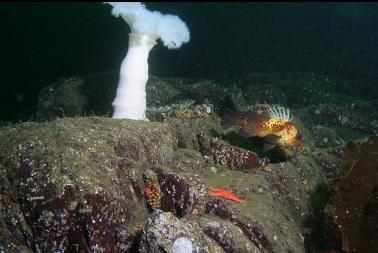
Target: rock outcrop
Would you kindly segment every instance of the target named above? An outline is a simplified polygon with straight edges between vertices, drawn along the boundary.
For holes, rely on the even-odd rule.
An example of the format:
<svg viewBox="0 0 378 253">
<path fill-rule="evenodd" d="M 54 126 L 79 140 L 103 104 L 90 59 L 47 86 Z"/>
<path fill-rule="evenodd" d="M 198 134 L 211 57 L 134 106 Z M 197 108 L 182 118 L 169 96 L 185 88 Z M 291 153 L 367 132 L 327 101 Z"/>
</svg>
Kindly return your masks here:
<svg viewBox="0 0 378 253">
<path fill-rule="evenodd" d="M 222 142 L 212 135 L 222 130 L 217 115 L 212 113 L 209 117 L 185 120 L 171 119 L 164 123 L 114 119 L 97 117 L 81 118 L 65 118 L 43 123 L 25 123 L 12 127 L 5 127 L 0 130 L 0 184 L 0 249 L 4 252 L 49 252 L 54 251 L 87 252 L 173 252 L 178 248 L 192 247 L 194 252 L 304 252 L 304 238 L 309 234 L 306 221 L 312 217 L 310 200 L 319 185 L 328 183 L 316 160 L 310 154 L 300 154 L 285 162 L 272 164 L 252 152 Z M 160 186 L 160 210 L 151 210 L 145 201 L 143 175 L 148 172 Z M 209 185 L 229 189 L 246 201 L 245 205 L 208 195 Z M 219 144 L 233 152 L 248 154 L 245 162 L 237 163 L 219 162 Z"/>
</svg>

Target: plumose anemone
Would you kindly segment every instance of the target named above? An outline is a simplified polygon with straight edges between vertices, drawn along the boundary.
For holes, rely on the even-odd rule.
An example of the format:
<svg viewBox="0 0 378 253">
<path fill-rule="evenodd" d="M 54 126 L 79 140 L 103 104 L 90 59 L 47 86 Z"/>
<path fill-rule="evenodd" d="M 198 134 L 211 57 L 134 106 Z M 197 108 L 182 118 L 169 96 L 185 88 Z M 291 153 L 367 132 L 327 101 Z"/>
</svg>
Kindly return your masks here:
<svg viewBox="0 0 378 253">
<path fill-rule="evenodd" d="M 190 34 L 186 25 L 178 16 L 167 14 L 163 14 L 157 11 L 148 11 L 145 6 L 139 2 L 105 2 L 113 7 L 112 14 L 116 17 L 121 16 L 126 22 L 130 28 L 128 52 L 121 65 L 119 81 L 116 96 L 112 104 L 114 108 L 113 118 L 123 118 L 139 120 L 148 120 L 145 115 L 146 107 L 146 93 L 145 89 L 148 78 L 148 58 L 150 50 L 156 45 L 156 42 L 159 38 L 168 49 L 175 49 L 181 47 L 182 44 L 188 42 L 190 38 Z"/>
</svg>

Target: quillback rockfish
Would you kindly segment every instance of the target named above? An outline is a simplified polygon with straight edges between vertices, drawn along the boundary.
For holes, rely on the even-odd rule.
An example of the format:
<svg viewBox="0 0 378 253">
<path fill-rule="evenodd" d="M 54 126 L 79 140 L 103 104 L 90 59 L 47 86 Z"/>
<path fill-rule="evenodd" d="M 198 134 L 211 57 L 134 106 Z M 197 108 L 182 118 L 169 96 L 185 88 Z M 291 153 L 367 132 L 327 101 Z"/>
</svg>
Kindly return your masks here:
<svg viewBox="0 0 378 253">
<path fill-rule="evenodd" d="M 293 117 L 288 109 L 281 106 L 257 106 L 252 109 L 236 113 L 230 110 L 227 110 L 223 117 L 223 124 L 227 127 L 233 126 L 240 129 L 239 133 L 247 137 L 257 136 L 264 139 L 263 147 L 264 151 L 269 150 L 278 145 L 286 148 L 300 146 L 304 145 L 304 139 L 293 122 Z"/>
</svg>

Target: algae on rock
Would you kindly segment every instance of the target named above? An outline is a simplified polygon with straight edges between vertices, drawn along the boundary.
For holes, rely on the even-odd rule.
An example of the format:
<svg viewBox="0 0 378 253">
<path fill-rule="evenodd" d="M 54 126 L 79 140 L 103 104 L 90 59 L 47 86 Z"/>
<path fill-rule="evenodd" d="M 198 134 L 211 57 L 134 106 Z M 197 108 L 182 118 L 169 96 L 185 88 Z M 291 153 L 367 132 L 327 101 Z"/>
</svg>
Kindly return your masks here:
<svg viewBox="0 0 378 253">
<path fill-rule="evenodd" d="M 304 252 L 304 237 L 308 234 L 305 219 L 311 217 L 310 198 L 317 186 L 326 181 L 317 162 L 309 155 L 303 155 L 285 162 L 267 165 L 249 170 L 237 169 L 233 170 L 216 162 L 211 144 L 214 138 L 213 134 L 223 131 L 215 114 L 205 118 L 182 120 L 168 120 L 164 123 L 114 119 L 97 117 L 79 118 L 65 118 L 43 123 L 24 123 L 17 126 L 0 129 L 0 163 L 2 167 L 0 180 L 4 183 L 0 193 L 2 210 L 9 207 L 7 199 L 11 201 L 12 212 L 1 212 L 0 219 L 5 236 L 1 237 L 1 245 L 9 245 L 3 250 L 18 251 L 37 248 L 43 252 L 51 250 L 78 251 L 90 248 L 110 252 L 116 249 L 120 252 L 132 252 L 138 248 L 152 252 L 153 241 L 158 242 L 164 239 L 144 237 L 149 230 L 147 219 L 152 217 L 145 200 L 144 193 L 143 173 L 147 170 L 154 172 L 161 191 L 160 215 L 180 223 L 185 227 L 200 229 L 198 235 L 188 238 L 192 241 L 195 252 L 201 252 L 195 245 L 202 245 L 211 252 L 247 252 L 252 249 L 258 252 Z M 209 185 L 229 189 L 246 201 L 245 205 L 209 196 L 206 191 Z M 176 239 L 183 236 L 179 230 L 169 236 Z M 164 250 L 171 251 L 175 241 L 171 241 Z M 224 233 L 228 226 L 230 231 L 223 236 L 216 235 L 217 231 Z M 18 217 L 17 227 L 11 223 L 12 217 Z M 160 233 L 161 237 L 169 234 Z"/>
</svg>

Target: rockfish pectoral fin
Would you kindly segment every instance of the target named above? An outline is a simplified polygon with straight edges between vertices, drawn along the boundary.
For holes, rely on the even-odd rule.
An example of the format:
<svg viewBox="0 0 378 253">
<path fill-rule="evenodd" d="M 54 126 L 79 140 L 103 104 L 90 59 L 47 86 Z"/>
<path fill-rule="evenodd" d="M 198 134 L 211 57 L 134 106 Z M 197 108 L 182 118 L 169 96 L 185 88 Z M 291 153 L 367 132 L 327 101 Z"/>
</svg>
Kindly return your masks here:
<svg viewBox="0 0 378 253">
<path fill-rule="evenodd" d="M 272 144 L 276 145 L 279 141 L 279 140 L 281 137 L 277 135 L 273 134 L 269 134 L 264 137 L 264 141 L 270 144 Z"/>
<path fill-rule="evenodd" d="M 280 138 L 281 138 L 280 136 L 273 134 L 269 134 L 264 137 L 263 151 L 267 151 L 274 148 L 278 143 Z"/>
<path fill-rule="evenodd" d="M 264 152 L 272 149 L 277 146 L 275 145 L 277 144 L 273 144 L 265 143 L 263 145 L 263 150 Z"/>
<path fill-rule="evenodd" d="M 253 132 L 244 128 L 241 128 L 238 133 L 244 137 L 253 137 L 257 135 Z"/>
</svg>

